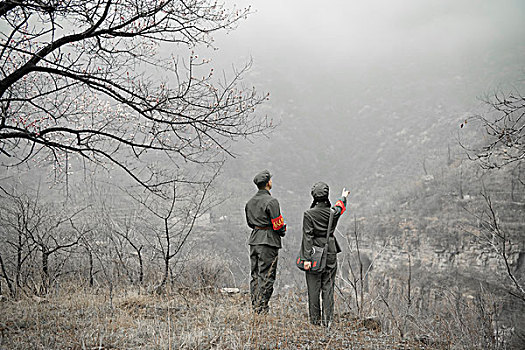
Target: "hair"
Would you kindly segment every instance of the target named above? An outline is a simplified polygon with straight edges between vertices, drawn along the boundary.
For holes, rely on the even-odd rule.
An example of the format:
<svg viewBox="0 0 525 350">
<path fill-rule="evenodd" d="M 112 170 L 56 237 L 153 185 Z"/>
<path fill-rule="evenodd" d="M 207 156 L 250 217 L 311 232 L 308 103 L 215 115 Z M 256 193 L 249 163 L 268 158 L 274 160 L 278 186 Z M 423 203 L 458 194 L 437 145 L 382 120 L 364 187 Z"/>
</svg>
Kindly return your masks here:
<svg viewBox="0 0 525 350">
<path fill-rule="evenodd" d="M 261 183 L 257 184 L 257 188 L 260 190 L 265 189 L 266 186 L 268 182 L 263 182 L 265 183 Z"/>
<path fill-rule="evenodd" d="M 329 205 L 327 206 L 331 206 L 331 202 L 330 202 L 328 197 L 315 198 L 314 196 L 314 199 L 310 207 L 311 208 L 315 207 L 318 203 L 325 203 Z"/>
</svg>

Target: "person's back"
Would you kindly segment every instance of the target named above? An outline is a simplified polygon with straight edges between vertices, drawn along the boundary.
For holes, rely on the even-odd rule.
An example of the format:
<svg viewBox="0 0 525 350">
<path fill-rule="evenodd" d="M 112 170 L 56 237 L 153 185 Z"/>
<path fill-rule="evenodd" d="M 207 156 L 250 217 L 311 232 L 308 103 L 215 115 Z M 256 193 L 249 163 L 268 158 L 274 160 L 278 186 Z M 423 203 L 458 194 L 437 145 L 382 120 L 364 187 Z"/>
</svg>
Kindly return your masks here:
<svg viewBox="0 0 525 350">
<path fill-rule="evenodd" d="M 258 245 L 263 244 L 278 248 L 282 247 L 280 234 L 277 234 L 274 230 L 278 231 L 280 229 L 283 222 L 282 216 L 277 214 L 279 210 L 279 205 L 277 200 L 271 196 L 268 190 L 264 189 L 259 189 L 257 193 L 247 202 L 245 209 L 248 226 L 253 229 L 249 239 L 249 245 Z M 272 214 L 277 216 L 277 220 L 272 220 Z"/>
<path fill-rule="evenodd" d="M 305 211 L 304 216 L 310 220 L 305 220 L 302 222 L 311 225 L 311 233 L 313 237 L 313 244 L 317 246 L 325 246 L 327 238 L 326 236 L 331 210 L 330 202 L 319 202 L 314 207 Z M 333 237 L 333 232 L 337 225 L 339 219 L 344 210 L 339 210 L 334 212 L 332 225 L 329 236 Z M 337 253 L 341 252 L 338 242 L 334 239 L 329 241 L 328 251 L 331 253 Z"/>
<path fill-rule="evenodd" d="M 286 228 L 277 199 L 273 198 L 270 193 L 272 186 L 271 174 L 266 169 L 255 176 L 254 182 L 258 188 L 258 192 L 246 203 L 245 210 L 246 220 L 248 225 L 252 230 L 249 240 L 250 251 L 251 273 L 250 289 L 253 309 L 258 313 L 266 313 L 268 310 L 268 303 L 273 291 L 273 285 L 275 280 L 276 274 L 278 255 L 278 250 L 282 247 L 281 243 L 281 239 L 285 234 Z"/>
<path fill-rule="evenodd" d="M 337 253 L 341 252 L 340 247 L 333 233 L 340 217 L 346 210 L 346 201 L 349 191 L 343 190 L 341 199 L 332 207 L 328 197 L 329 195 L 329 188 L 327 184 L 323 182 L 317 182 L 312 188 L 311 194 L 314 200 L 310 208 L 305 211 L 303 217 L 303 235 L 300 252 L 300 260 L 304 262 L 304 267 L 308 291 L 309 312 L 310 320 L 314 324 L 319 324 L 322 322 L 325 326 L 329 326 L 333 318 L 333 305 L 334 285 L 337 268 Z M 311 271 L 312 265 L 311 257 L 315 247 L 325 247 L 328 238 L 328 242 L 326 260 L 326 268 L 321 272 L 315 272 Z M 330 216 L 333 212 L 333 220 L 330 230 L 327 235 Z M 322 308 L 320 301 L 322 295 Z"/>
</svg>

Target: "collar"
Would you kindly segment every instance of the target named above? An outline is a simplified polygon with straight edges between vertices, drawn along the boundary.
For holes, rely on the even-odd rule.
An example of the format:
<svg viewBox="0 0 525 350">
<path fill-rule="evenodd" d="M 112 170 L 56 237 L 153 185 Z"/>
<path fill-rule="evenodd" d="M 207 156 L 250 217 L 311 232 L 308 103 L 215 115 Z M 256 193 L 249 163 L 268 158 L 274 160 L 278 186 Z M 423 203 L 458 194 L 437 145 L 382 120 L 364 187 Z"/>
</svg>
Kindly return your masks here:
<svg viewBox="0 0 525 350">
<path fill-rule="evenodd" d="M 264 189 L 259 189 L 257 193 L 258 194 L 267 194 L 271 196 L 271 194 L 268 190 Z"/>
<path fill-rule="evenodd" d="M 328 203 L 324 202 L 319 202 L 317 203 L 316 203 L 315 207 L 330 207 L 330 205 Z"/>
</svg>

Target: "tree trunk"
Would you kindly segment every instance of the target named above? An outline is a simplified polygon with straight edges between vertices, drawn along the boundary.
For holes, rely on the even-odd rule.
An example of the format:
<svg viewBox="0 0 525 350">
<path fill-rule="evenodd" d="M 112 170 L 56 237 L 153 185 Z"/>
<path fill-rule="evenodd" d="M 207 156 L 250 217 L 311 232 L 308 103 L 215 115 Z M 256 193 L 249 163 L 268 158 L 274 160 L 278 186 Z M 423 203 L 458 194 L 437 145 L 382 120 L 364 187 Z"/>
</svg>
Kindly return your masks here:
<svg viewBox="0 0 525 350">
<path fill-rule="evenodd" d="M 169 262 L 171 257 L 170 254 L 170 244 L 171 242 L 169 233 L 168 218 L 166 218 L 168 217 L 164 218 L 164 228 L 166 244 L 166 250 L 163 257 L 164 261 L 164 272 L 163 277 L 159 285 L 156 289 L 156 291 L 159 295 L 161 293 L 166 284 L 169 273 Z"/>
<path fill-rule="evenodd" d="M 169 273 L 169 258 L 167 254 L 164 258 L 164 272 L 163 277 L 160 284 L 159 285 L 159 290 L 161 290 L 166 284 Z"/>
<path fill-rule="evenodd" d="M 10 279 L 7 273 L 3 260 L 1 254 L 0 256 L 0 266 L 2 270 L 2 273 L 8 287 L 10 295 L 13 297 L 16 297 L 16 292 L 13 287 Z"/>
<path fill-rule="evenodd" d="M 143 267 L 143 261 L 141 252 L 142 248 L 142 245 L 138 250 L 139 268 L 139 284 L 142 285 L 143 283 L 144 276 Z"/>
<path fill-rule="evenodd" d="M 42 280 L 43 294 L 47 294 L 50 281 L 49 272 L 49 256 L 50 254 L 46 247 L 42 247 Z"/>
<path fill-rule="evenodd" d="M 23 234 L 19 233 L 18 236 L 17 256 L 16 273 L 15 278 L 16 284 L 16 288 L 20 290 L 20 279 L 22 267 L 22 235 Z"/>
<path fill-rule="evenodd" d="M 88 247 L 89 264 L 89 283 L 90 287 L 93 287 L 94 285 L 93 266 L 93 255 L 90 249 Z"/>
</svg>

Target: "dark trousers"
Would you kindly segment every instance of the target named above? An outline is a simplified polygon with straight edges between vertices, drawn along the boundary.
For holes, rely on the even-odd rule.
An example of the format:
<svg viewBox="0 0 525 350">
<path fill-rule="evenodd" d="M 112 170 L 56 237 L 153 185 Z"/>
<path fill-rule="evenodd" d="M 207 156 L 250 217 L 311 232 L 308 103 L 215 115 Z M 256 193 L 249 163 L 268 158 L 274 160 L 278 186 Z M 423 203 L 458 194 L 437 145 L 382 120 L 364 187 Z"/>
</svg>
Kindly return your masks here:
<svg viewBox="0 0 525 350">
<path fill-rule="evenodd" d="M 308 292 L 309 314 L 311 323 L 318 325 L 322 322 L 326 327 L 333 321 L 334 302 L 334 285 L 336 276 L 337 266 L 336 264 L 334 267 L 325 269 L 325 271 L 321 273 L 309 272 L 305 272 Z M 321 304 L 320 299 L 322 299 L 322 310 L 321 308 Z"/>
<path fill-rule="evenodd" d="M 268 303 L 273 292 L 273 284 L 275 283 L 278 255 L 278 248 L 266 245 L 250 245 L 251 276 L 250 289 L 252 306 L 255 312 L 264 313 L 268 311 Z"/>
</svg>

